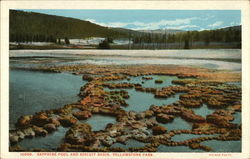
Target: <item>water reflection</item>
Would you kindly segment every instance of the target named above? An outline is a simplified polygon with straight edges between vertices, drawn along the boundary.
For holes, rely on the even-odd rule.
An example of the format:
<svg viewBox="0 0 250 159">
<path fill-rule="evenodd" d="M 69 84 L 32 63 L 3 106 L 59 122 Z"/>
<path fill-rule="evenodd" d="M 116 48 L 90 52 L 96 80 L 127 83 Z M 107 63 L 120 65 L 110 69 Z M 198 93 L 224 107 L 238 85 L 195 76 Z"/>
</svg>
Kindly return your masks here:
<svg viewBox="0 0 250 159">
<path fill-rule="evenodd" d="M 110 147 L 120 147 L 126 149 L 130 148 L 131 147 L 135 148 L 136 147 L 144 147 L 145 145 L 145 143 L 141 142 L 138 141 L 133 139 L 130 139 L 126 141 L 125 144 L 117 143 L 114 144 Z"/>
<path fill-rule="evenodd" d="M 150 88 L 158 88 L 167 87 L 172 85 L 172 81 L 174 80 L 178 80 L 179 78 L 175 76 L 158 75 L 146 75 L 144 76 L 140 76 L 128 78 L 131 80 L 123 79 L 125 80 L 121 80 L 109 81 L 106 83 L 127 83 L 140 84 L 143 86 L 141 87 Z M 142 79 L 142 77 L 151 77 L 154 79 L 148 80 Z M 156 85 L 155 80 L 162 80 L 163 82 L 159 84 L 157 84 Z"/>
<path fill-rule="evenodd" d="M 231 122 L 237 124 L 241 124 L 241 118 L 242 120 L 241 114 L 242 116 L 241 112 L 235 112 L 235 114 L 233 114 L 234 118 L 235 119 Z"/>
<path fill-rule="evenodd" d="M 242 142 L 240 141 L 223 141 L 211 140 L 209 141 L 205 141 L 200 144 L 203 145 L 211 147 L 213 152 L 241 152 L 241 146 Z"/>
<path fill-rule="evenodd" d="M 111 123 L 115 123 L 116 122 L 116 118 L 109 116 L 102 115 L 96 114 L 94 115 L 90 118 L 85 121 L 87 123 L 91 125 L 92 129 L 92 131 L 95 131 L 104 130 L 107 124 Z"/>
<path fill-rule="evenodd" d="M 171 146 L 161 145 L 157 148 L 157 152 L 204 152 L 203 150 L 197 149 L 191 149 L 187 146 Z"/>
<path fill-rule="evenodd" d="M 42 149 L 47 149 L 56 150 L 56 149 L 62 142 L 64 138 L 65 134 L 68 130 L 70 128 L 58 127 L 58 130 L 44 137 L 35 137 L 31 139 L 30 138 L 26 138 L 18 143 L 20 146 L 26 149 L 31 149 L 35 148 Z"/>
<path fill-rule="evenodd" d="M 173 141 L 178 142 L 183 141 L 194 138 L 202 137 L 211 136 L 215 136 L 213 135 L 203 135 L 189 134 L 178 134 L 174 136 L 170 139 Z"/>
<path fill-rule="evenodd" d="M 179 117 L 176 117 L 172 122 L 164 124 L 160 124 L 166 127 L 168 131 L 175 130 L 187 129 L 190 130 L 192 129 L 192 123 L 190 123 L 186 121 Z"/>
<path fill-rule="evenodd" d="M 201 115 L 199 116 L 205 117 L 210 114 L 211 114 L 216 110 L 209 108 L 208 107 L 206 104 L 201 104 L 203 105 L 199 108 L 195 108 L 191 109 L 196 113 L 194 114 Z"/>
<path fill-rule="evenodd" d="M 15 123 L 18 117 L 29 114 L 33 114 L 42 110 L 46 110 L 55 108 L 59 108 L 67 104 L 73 103 L 78 101 L 79 99 L 78 95 L 80 87 L 87 83 L 86 81 L 82 81 L 81 77 L 65 73 L 49 73 L 28 71 L 14 70 L 10 70 L 10 124 Z"/>
<path fill-rule="evenodd" d="M 130 98 L 125 101 L 130 105 L 124 108 L 127 111 L 135 111 L 137 112 L 144 111 L 150 108 L 151 105 L 158 105 L 156 106 L 167 105 L 173 103 L 179 100 L 180 93 L 166 99 L 162 99 L 156 98 L 155 99 L 154 94 L 144 92 L 140 92 L 136 91 L 133 89 L 129 89 L 128 91 L 127 89 L 129 96 L 130 94 Z"/>
</svg>

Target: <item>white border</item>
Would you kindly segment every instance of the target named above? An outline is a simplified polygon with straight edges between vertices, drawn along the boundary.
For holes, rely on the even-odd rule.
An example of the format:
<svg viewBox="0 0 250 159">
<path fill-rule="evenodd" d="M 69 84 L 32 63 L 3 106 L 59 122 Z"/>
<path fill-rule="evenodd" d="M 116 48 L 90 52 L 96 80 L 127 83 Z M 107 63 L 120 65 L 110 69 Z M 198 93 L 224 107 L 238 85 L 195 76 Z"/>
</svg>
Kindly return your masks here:
<svg viewBox="0 0 250 159">
<path fill-rule="evenodd" d="M 249 43 L 250 33 L 249 31 L 250 27 L 249 20 L 250 22 L 250 5 L 249 1 L 234 1 L 230 0 L 231 1 L 160 1 L 2 1 L 1 4 L 1 72 L 1 94 L 0 98 L 1 108 L 1 136 L 0 140 L 1 144 L 1 154 L 0 158 L 6 159 L 15 158 L 33 158 L 26 156 L 22 157 L 17 152 L 8 152 L 8 121 L 9 117 L 8 112 L 9 78 L 9 74 L 8 70 L 9 66 L 9 45 L 8 47 L 9 31 L 9 9 L 157 9 L 161 10 L 166 9 L 176 9 L 181 10 L 185 9 L 190 10 L 202 10 L 207 9 L 211 10 L 220 9 L 228 9 L 241 10 L 242 36 L 242 89 L 243 96 L 242 103 L 242 114 L 243 118 L 242 126 L 243 130 L 242 143 L 242 153 L 225 153 L 232 156 L 220 156 L 219 158 L 233 158 L 231 159 L 239 158 L 246 159 L 250 158 L 249 152 L 250 148 L 249 146 L 250 138 L 249 133 L 250 113 L 250 104 L 249 100 L 250 90 L 249 78 L 250 76 L 249 53 L 250 47 Z M 154 157 L 149 157 L 162 159 L 171 158 L 217 158 L 208 155 L 217 153 L 154 153 Z M 35 156 L 34 158 L 52 158 L 50 157 L 39 157 Z M 124 158 L 139 158 L 137 157 L 121 157 Z M 62 157 L 65 158 L 74 158 L 72 157 Z M 63 158 L 58 156 L 54 158 Z M 118 158 L 116 157 L 107 157 L 110 158 Z M 140 157 L 144 159 L 148 157 Z M 92 157 L 84 157 L 87 158 L 94 158 Z"/>
</svg>

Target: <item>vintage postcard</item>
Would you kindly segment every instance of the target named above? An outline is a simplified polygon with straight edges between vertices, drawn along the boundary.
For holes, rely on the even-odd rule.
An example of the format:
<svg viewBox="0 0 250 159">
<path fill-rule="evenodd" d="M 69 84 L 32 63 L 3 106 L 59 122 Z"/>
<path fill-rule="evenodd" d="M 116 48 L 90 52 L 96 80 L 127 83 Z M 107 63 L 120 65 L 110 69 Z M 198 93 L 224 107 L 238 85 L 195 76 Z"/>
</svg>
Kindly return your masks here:
<svg viewBox="0 0 250 159">
<path fill-rule="evenodd" d="M 182 158 L 236 158 L 245 159 L 250 158 L 249 151 L 249 111 L 249 79 L 250 75 L 249 65 L 250 59 L 249 55 L 250 19 L 249 1 L 104 1 L 2 1 L 1 7 L 1 158 L 6 159 L 17 158 L 21 159 L 38 158 L 108 158 L 141 159 Z"/>
</svg>

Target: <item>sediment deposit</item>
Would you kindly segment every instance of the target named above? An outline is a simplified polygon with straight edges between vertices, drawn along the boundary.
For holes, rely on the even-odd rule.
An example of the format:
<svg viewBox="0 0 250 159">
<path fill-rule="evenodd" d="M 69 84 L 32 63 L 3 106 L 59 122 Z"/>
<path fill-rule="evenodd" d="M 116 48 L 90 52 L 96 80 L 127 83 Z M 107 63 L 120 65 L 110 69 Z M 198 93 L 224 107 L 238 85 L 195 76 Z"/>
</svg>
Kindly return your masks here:
<svg viewBox="0 0 250 159">
<path fill-rule="evenodd" d="M 186 146 L 192 149 L 200 149 L 204 151 L 213 151 L 212 147 L 202 145 L 202 141 L 215 140 L 221 141 L 230 140 L 241 140 L 241 124 L 231 123 L 234 119 L 233 113 L 241 111 L 241 88 L 226 83 L 240 81 L 240 74 L 236 73 L 210 70 L 208 69 L 166 65 L 114 66 L 81 65 L 77 66 L 44 67 L 39 70 L 62 72 L 66 71 L 82 77 L 82 79 L 89 82 L 80 88 L 79 97 L 81 98 L 78 102 L 63 106 L 62 108 L 43 111 L 28 115 L 21 116 L 16 123 L 16 129 L 10 131 L 9 139 L 10 143 L 10 151 L 50 151 L 52 150 L 25 149 L 17 145 L 24 138 L 34 138 L 38 136 L 46 137 L 50 133 L 57 131 L 58 127 L 70 127 L 66 133 L 63 142 L 58 146 L 57 151 L 122 152 L 128 151 L 147 152 L 153 152 L 157 151 L 157 147 L 162 144 L 168 146 Z M 167 99 L 172 96 L 181 93 L 179 101 L 166 105 L 159 106 L 154 105 L 142 112 L 126 111 L 124 107 L 131 107 L 126 102 L 130 97 L 126 89 L 133 89 L 136 91 L 149 93 L 153 94 L 155 98 Z M 141 80 L 155 80 L 156 85 L 162 83 L 162 80 L 154 79 L 149 75 L 157 75 L 176 76 L 180 79 L 172 81 L 172 86 L 160 88 L 146 88 L 139 84 L 129 82 L 132 77 L 142 76 Z M 98 131 L 92 131 L 91 125 L 84 123 L 95 114 L 116 117 L 116 122 L 107 124 L 105 129 Z M 184 129 L 168 130 L 168 126 L 164 126 L 161 124 L 173 123 L 176 117 L 179 117 L 192 125 L 192 130 Z M 131 147 L 127 149 L 122 147 L 113 147 L 112 145 L 116 143 L 126 144 L 131 139 L 145 143 L 145 147 Z M 209 108 L 214 109 L 213 113 L 203 117 L 195 113 L 193 109 L 200 108 L 205 103 Z M 171 140 L 172 137 L 181 134 L 197 134 L 196 138 L 189 139 L 181 141 L 175 141 Z M 112 81 L 122 80 L 127 79 L 127 83 L 112 83 Z M 200 137 L 197 135 L 208 135 Z M 105 88 L 111 89 L 109 92 Z"/>
</svg>

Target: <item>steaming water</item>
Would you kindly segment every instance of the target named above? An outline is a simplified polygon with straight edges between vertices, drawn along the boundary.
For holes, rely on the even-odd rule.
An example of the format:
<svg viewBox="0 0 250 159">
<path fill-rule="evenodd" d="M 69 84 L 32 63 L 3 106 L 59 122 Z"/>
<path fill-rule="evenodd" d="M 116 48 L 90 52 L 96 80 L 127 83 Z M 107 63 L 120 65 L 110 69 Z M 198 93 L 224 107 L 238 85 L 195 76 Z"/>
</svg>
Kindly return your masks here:
<svg viewBox="0 0 250 159">
<path fill-rule="evenodd" d="M 143 64 L 160 64 L 187 65 L 203 67 L 215 69 L 221 69 L 241 71 L 241 49 L 196 49 L 194 50 L 10 50 L 10 57 L 33 57 L 34 59 L 33 64 L 41 65 L 41 59 L 35 59 L 38 57 L 46 57 L 48 64 L 53 65 L 53 64 L 60 65 L 90 64 L 111 64 L 120 65 Z M 13 61 L 17 62 L 19 60 L 13 59 Z M 13 66 L 18 67 L 18 64 Z M 52 64 L 51 62 L 57 62 Z"/>
</svg>

